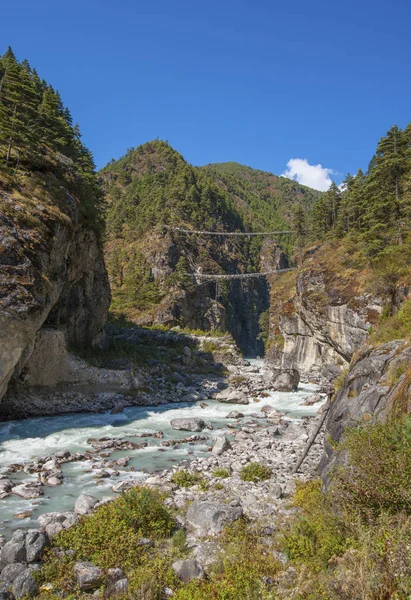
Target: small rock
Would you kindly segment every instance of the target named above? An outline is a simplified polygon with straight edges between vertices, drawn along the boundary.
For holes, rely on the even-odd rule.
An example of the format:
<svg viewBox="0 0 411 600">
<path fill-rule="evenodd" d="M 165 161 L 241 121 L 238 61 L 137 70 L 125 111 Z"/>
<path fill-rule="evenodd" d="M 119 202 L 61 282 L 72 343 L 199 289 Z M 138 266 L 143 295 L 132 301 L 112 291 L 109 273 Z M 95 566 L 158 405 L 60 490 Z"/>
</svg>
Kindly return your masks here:
<svg viewBox="0 0 411 600">
<path fill-rule="evenodd" d="M 104 571 L 100 568 L 96 566 L 89 562 L 76 562 L 74 566 L 74 571 L 76 575 L 78 585 L 80 590 L 84 591 L 88 591 L 93 590 L 101 586 L 103 582 L 104 575 Z"/>
<path fill-rule="evenodd" d="M 111 411 L 111 414 L 114 415 L 122 413 L 124 410 L 124 406 L 123 402 L 119 401 L 117 401 L 113 407 Z"/>
<path fill-rule="evenodd" d="M 204 576 L 204 572 L 201 566 L 197 562 L 196 560 L 190 559 L 184 560 L 179 560 L 173 563 L 172 567 L 175 572 L 180 579 L 184 582 L 188 582 L 194 579 L 202 579 Z"/>
</svg>

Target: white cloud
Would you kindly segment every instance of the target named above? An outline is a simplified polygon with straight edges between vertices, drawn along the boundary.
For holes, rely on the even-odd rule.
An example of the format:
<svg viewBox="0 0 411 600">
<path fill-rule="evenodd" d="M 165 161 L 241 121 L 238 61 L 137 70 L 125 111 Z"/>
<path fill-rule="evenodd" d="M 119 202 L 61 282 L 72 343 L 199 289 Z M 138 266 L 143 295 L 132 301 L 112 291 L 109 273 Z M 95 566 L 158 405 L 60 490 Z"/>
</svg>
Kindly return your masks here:
<svg viewBox="0 0 411 600">
<path fill-rule="evenodd" d="M 310 165 L 306 159 L 296 158 L 291 158 L 287 164 L 287 168 L 281 176 L 294 180 L 302 184 L 320 191 L 324 191 L 328 190 L 332 182 L 330 175 L 334 173 L 333 169 L 325 168 L 321 164 L 315 165 Z"/>
</svg>

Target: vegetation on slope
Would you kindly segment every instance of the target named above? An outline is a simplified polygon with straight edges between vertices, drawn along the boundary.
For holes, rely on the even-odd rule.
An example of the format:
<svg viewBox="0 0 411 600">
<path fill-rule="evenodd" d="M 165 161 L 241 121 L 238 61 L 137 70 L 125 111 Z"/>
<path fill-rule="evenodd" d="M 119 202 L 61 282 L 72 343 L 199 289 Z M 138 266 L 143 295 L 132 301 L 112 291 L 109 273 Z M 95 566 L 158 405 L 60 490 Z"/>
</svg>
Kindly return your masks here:
<svg viewBox="0 0 411 600">
<path fill-rule="evenodd" d="M 83 144 L 78 126 L 73 124 L 70 112 L 64 105 L 58 92 L 32 69 L 27 60 L 18 61 L 10 47 L 0 59 L 0 183 L 6 190 L 13 190 L 26 183 L 28 175 L 37 180 L 30 187 L 58 188 L 56 181 L 76 197 L 81 216 L 88 226 L 101 230 L 103 225 L 103 196 L 94 171 L 94 165 L 91 153 Z"/>
<path fill-rule="evenodd" d="M 172 234 L 172 238 L 165 238 L 166 226 L 227 232 L 274 229 L 290 229 L 293 205 L 301 201 L 308 209 L 318 194 L 294 182 L 239 166 L 235 173 L 220 173 L 219 166 L 203 168 L 192 167 L 166 141 L 154 140 L 129 151 L 118 161 L 111 161 L 100 173 L 108 202 L 107 221 L 107 263 L 113 289 L 113 309 L 126 311 L 129 316 L 143 315 L 159 305 L 172 294 L 181 291 L 194 293 L 192 279 L 185 274 L 197 269 L 212 273 L 257 271 L 259 267 L 259 254 L 262 240 L 258 238 L 231 238 L 222 244 L 223 239 Z M 155 245 L 158 255 L 164 254 L 163 269 L 170 271 L 166 277 L 154 276 L 152 250 Z M 225 303 L 229 292 L 226 284 L 222 284 L 220 291 Z M 284 239 L 284 244 L 290 249 L 293 243 Z"/>
<path fill-rule="evenodd" d="M 302 185 L 292 180 L 232 162 L 206 165 L 202 168 L 219 186 L 227 192 L 252 230 L 257 231 L 281 231 L 293 228 L 297 206 L 309 215 L 315 202 L 321 197 L 322 193 Z M 288 235 L 279 237 L 282 249 L 290 254 L 296 242 L 296 236 L 291 237 Z"/>
</svg>

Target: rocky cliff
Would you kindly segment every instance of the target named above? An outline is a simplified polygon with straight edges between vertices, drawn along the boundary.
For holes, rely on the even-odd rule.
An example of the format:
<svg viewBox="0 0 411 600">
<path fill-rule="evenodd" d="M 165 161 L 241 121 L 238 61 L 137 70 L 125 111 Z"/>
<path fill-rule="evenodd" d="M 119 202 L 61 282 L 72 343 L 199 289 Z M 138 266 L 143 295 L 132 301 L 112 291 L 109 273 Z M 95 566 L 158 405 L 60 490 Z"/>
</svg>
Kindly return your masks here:
<svg viewBox="0 0 411 600">
<path fill-rule="evenodd" d="M 328 379 L 336 377 L 338 373 L 347 368 L 355 352 L 366 344 L 371 327 L 378 322 L 387 299 L 372 283 L 369 268 L 355 268 L 353 258 L 334 242 L 311 248 L 306 252 L 302 266 L 295 272 L 273 277 L 270 283 L 270 314 L 269 359 L 277 368 L 298 369 L 302 374 L 311 375 L 316 373 Z"/>
<path fill-rule="evenodd" d="M 0 191 L 0 275 L 1 279 L 0 296 L 0 398 L 4 396 L 10 380 L 23 376 L 35 348 L 37 362 L 40 354 L 53 359 L 56 344 L 85 345 L 93 343 L 105 322 L 110 299 L 109 286 L 98 234 L 81 219 L 78 201 L 53 177 L 32 173 L 17 186 Z M 51 345 L 42 338 L 42 328 L 57 330 L 63 334 L 63 338 L 55 339 Z M 30 385 L 44 384 L 44 373 L 35 367 L 31 370 Z M 49 383 L 56 384 L 60 378 L 56 371 Z"/>
<path fill-rule="evenodd" d="M 324 455 L 320 465 L 320 471 L 325 482 L 328 482 L 328 475 L 330 471 L 336 464 L 345 459 L 342 455 L 335 452 L 347 428 L 355 427 L 378 420 L 383 421 L 390 415 L 411 414 L 411 345 L 403 340 L 396 340 L 377 347 L 367 349 L 361 353 L 352 363 L 349 371 L 331 404 L 326 422 L 326 431 L 324 449 Z"/>
</svg>

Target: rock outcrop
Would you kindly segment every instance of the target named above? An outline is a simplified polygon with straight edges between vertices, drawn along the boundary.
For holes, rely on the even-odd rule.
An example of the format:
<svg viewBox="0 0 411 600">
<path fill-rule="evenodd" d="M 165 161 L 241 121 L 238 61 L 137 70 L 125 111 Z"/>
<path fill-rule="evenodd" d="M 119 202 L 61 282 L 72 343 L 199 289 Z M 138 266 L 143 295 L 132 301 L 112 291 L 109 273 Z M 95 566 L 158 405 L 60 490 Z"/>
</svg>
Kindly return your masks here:
<svg viewBox="0 0 411 600">
<path fill-rule="evenodd" d="M 65 364 L 59 360 L 64 345 L 87 345 L 93 342 L 104 324 L 110 299 L 109 286 L 98 234 L 82 221 L 77 201 L 56 182 L 44 179 L 44 188 L 40 201 L 35 194 L 22 188 L 18 193 L 0 191 L 1 206 L 5 209 L 0 214 L 0 399 L 4 396 L 11 379 L 24 378 L 26 367 L 30 372 L 27 376 L 27 385 L 55 385 L 64 374 Z"/>
<path fill-rule="evenodd" d="M 391 414 L 411 414 L 411 346 L 402 340 L 396 340 L 377 347 L 368 349 L 360 354 L 352 364 L 342 386 L 338 391 L 330 407 L 326 422 L 326 429 L 324 453 L 320 466 L 320 471 L 325 482 L 328 482 L 328 474 L 338 461 L 344 458 L 334 451 L 341 440 L 346 429 L 377 420 L 383 421 Z"/>
<path fill-rule="evenodd" d="M 334 378 L 344 369 L 348 367 L 354 352 L 365 346 L 368 339 L 370 327 L 378 321 L 386 299 L 365 284 L 367 274 L 347 267 L 348 258 L 336 247 L 331 249 L 325 246 L 311 249 L 306 255 L 303 265 L 299 270 L 276 278 L 271 281 L 270 327 L 268 359 L 278 369 L 297 369 L 301 374 L 310 375 L 317 373 L 330 380 Z"/>
</svg>

